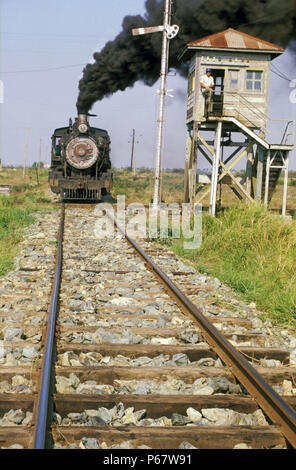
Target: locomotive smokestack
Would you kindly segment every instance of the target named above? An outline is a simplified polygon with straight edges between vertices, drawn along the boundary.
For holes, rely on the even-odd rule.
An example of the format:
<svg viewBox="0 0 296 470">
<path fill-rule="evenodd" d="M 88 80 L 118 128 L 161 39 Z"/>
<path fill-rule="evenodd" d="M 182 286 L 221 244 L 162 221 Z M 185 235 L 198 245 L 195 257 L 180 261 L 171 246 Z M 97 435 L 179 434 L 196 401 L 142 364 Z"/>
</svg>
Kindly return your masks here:
<svg viewBox="0 0 296 470">
<path fill-rule="evenodd" d="M 77 124 L 79 132 L 82 133 L 86 133 L 88 129 L 88 121 L 87 114 L 83 114 L 82 113 L 78 114 Z"/>
<path fill-rule="evenodd" d="M 83 114 L 81 113 L 79 114 L 78 115 L 78 126 L 82 124 L 86 124 L 87 125 L 88 123 L 87 114 Z"/>
</svg>

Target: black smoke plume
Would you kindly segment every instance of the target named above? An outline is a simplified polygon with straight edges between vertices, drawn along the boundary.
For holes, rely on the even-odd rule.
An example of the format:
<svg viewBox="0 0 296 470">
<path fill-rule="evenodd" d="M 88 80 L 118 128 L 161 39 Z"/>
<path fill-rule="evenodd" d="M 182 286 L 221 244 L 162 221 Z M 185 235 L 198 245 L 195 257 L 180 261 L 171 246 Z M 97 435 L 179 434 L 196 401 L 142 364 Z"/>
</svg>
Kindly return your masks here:
<svg viewBox="0 0 296 470">
<path fill-rule="evenodd" d="M 261 0 L 257 1 L 241 0 L 174 0 L 172 22 L 180 26 L 180 34 L 170 42 L 170 67 L 176 69 L 183 77 L 187 71 L 187 65 L 178 61 L 178 56 L 188 42 L 226 29 L 230 27 L 261 38 L 285 47 L 292 41 L 296 39 L 296 0 Z M 114 40 L 107 43 L 101 51 L 94 54 L 95 63 L 87 65 L 83 72 L 83 77 L 79 83 L 79 94 L 77 106 L 79 112 L 88 112 L 94 103 L 109 95 L 132 86 L 139 80 L 150 86 L 158 80 L 160 71 L 161 33 L 134 37 L 130 31 L 134 28 L 156 26 L 163 23 L 163 12 L 164 0 L 146 0 L 146 12 L 144 16 L 128 16 L 123 19 L 122 31 Z"/>
</svg>

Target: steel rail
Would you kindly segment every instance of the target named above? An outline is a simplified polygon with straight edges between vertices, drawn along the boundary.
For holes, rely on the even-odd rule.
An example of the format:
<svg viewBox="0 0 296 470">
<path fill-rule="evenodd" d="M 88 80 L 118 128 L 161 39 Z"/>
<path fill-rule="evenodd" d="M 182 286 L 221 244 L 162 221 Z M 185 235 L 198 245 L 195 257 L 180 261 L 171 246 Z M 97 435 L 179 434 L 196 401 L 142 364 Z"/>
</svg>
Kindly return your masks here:
<svg viewBox="0 0 296 470">
<path fill-rule="evenodd" d="M 38 403 L 38 407 L 37 422 L 35 431 L 34 444 L 34 449 L 45 449 L 46 445 L 47 430 L 48 424 L 48 415 L 50 394 L 50 390 L 52 379 L 53 357 L 54 347 L 54 341 L 58 304 L 62 269 L 63 247 L 63 239 L 65 215 L 65 206 L 63 202 L 59 230 L 58 245 L 55 276 L 52 292 L 48 321 L 47 334 L 43 364 L 42 369 L 42 377 L 41 386 Z"/>
<path fill-rule="evenodd" d="M 151 260 L 137 243 L 132 239 L 128 235 L 116 222 L 114 218 L 106 210 L 106 213 L 118 229 L 146 263 L 150 269 L 154 272 L 164 285 L 169 294 L 175 299 L 183 311 L 191 316 L 202 330 L 202 334 L 224 362 L 231 368 L 234 375 L 244 386 L 274 424 L 279 427 L 281 432 L 292 447 L 296 449 L 296 414 L 292 408 L 288 405 L 280 395 L 276 393 L 273 389 L 262 377 L 245 358 L 241 352 L 232 346 L 230 342 L 215 328 L 203 314 L 182 292 L 156 264 Z"/>
</svg>

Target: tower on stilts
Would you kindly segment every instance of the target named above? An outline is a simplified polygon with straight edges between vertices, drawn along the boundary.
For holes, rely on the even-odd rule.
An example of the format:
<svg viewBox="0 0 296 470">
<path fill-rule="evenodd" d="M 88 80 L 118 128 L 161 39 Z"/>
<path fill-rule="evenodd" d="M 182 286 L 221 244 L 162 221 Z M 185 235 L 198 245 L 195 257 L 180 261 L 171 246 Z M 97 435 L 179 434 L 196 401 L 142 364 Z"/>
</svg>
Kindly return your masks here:
<svg viewBox="0 0 296 470">
<path fill-rule="evenodd" d="M 284 49 L 276 45 L 233 29 L 228 29 L 221 32 L 189 43 L 181 55 L 181 60 L 190 60 L 187 107 L 187 135 L 184 202 L 201 203 L 206 196 L 210 195 L 210 213 L 215 216 L 217 205 L 217 198 L 221 196 L 223 184 L 228 185 L 238 198 L 248 201 L 262 201 L 268 206 L 281 174 L 284 170 L 284 185 L 282 214 L 286 213 L 289 156 L 294 147 L 295 121 L 274 120 L 268 119 L 268 94 L 270 67 L 271 61 L 283 53 Z M 197 163 L 202 154 L 211 165 L 211 182 L 196 192 Z M 202 91 L 201 80 L 209 67 L 214 81 L 214 90 L 207 99 Z M 234 175 L 232 171 L 244 158 L 246 165 L 245 176 L 241 179 Z"/>
</svg>

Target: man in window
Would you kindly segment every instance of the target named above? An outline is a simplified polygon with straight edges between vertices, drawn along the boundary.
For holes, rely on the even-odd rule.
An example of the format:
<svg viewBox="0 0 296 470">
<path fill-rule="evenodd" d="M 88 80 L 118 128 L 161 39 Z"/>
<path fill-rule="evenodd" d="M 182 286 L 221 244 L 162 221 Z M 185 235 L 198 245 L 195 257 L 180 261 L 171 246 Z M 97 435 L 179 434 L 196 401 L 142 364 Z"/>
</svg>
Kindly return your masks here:
<svg viewBox="0 0 296 470">
<path fill-rule="evenodd" d="M 214 80 L 212 76 L 212 70 L 211 68 L 207 68 L 205 73 L 201 78 L 200 87 L 201 85 L 201 90 L 202 94 L 205 99 L 205 117 L 208 117 L 209 113 L 210 113 L 212 101 L 212 97 L 214 90 Z"/>
</svg>

